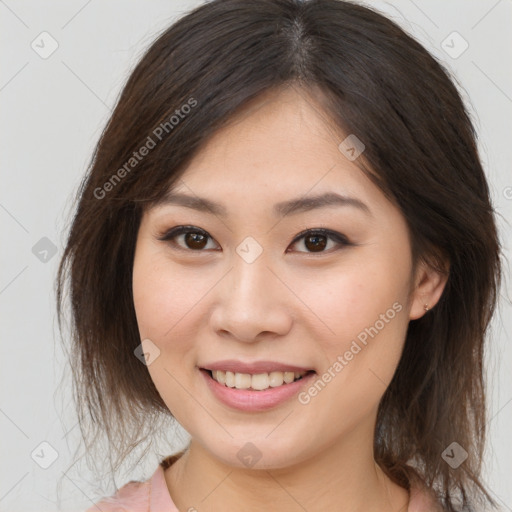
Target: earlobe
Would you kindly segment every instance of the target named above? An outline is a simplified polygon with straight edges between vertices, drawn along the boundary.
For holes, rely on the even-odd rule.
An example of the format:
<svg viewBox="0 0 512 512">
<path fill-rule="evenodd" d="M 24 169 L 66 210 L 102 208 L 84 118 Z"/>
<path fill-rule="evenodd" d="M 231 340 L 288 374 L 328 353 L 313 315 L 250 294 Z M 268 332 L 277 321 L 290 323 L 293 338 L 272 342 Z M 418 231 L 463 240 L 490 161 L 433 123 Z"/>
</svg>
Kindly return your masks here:
<svg viewBox="0 0 512 512">
<path fill-rule="evenodd" d="M 419 264 L 416 275 L 415 287 L 412 293 L 412 298 L 409 316 L 410 320 L 418 319 L 433 309 L 441 297 L 445 287 L 449 274 L 449 264 L 445 261 L 444 270 L 436 269 L 423 262 Z"/>
</svg>

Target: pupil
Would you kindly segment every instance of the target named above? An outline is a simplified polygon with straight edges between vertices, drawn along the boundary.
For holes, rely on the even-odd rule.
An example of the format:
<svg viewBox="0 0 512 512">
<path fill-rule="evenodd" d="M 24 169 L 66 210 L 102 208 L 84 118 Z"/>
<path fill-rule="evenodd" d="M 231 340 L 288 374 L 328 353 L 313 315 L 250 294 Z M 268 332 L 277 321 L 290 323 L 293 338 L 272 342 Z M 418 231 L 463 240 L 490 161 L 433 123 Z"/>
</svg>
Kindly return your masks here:
<svg viewBox="0 0 512 512">
<path fill-rule="evenodd" d="M 326 238 L 324 235 L 311 235 L 306 238 L 306 247 L 314 252 L 318 252 L 325 248 L 326 244 L 325 242 Z M 307 241 L 311 241 L 312 239 L 313 243 L 311 248 Z M 323 240 L 320 242 L 319 244 L 319 240 Z"/>
<path fill-rule="evenodd" d="M 188 246 L 193 249 L 202 249 L 205 245 L 204 241 L 205 243 L 206 238 L 205 236 L 199 233 L 186 233 L 185 237 L 185 241 Z"/>
</svg>

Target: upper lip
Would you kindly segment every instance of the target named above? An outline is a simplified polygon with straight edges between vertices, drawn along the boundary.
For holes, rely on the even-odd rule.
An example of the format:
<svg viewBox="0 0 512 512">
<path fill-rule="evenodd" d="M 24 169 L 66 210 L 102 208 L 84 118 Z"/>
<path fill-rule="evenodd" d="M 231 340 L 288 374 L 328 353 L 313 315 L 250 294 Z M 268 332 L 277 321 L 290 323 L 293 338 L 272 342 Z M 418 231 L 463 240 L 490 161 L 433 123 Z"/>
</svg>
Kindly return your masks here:
<svg viewBox="0 0 512 512">
<path fill-rule="evenodd" d="M 313 371 L 312 368 L 308 368 L 274 361 L 256 361 L 248 363 L 235 360 L 223 360 L 205 364 L 200 368 L 208 370 L 216 370 L 229 371 L 235 373 L 245 373 L 249 374 L 268 373 L 275 371 L 288 372 L 302 372 Z"/>
</svg>

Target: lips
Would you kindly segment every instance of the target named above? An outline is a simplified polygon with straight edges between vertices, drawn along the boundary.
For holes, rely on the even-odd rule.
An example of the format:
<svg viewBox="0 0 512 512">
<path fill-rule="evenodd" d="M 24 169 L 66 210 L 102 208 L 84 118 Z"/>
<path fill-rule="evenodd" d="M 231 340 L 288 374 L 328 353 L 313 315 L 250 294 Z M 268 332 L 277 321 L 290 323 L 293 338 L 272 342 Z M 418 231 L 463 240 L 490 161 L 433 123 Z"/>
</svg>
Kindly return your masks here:
<svg viewBox="0 0 512 512">
<path fill-rule="evenodd" d="M 212 369 L 198 368 L 203 380 L 211 394 L 221 403 L 231 408 L 246 412 L 262 412 L 276 407 L 289 401 L 316 378 L 316 372 L 312 370 L 305 370 L 301 367 L 272 362 L 262 362 L 247 364 L 232 361 L 228 362 L 224 361 L 207 365 Z M 219 370 L 212 368 L 217 367 L 227 368 L 240 369 L 244 371 L 261 372 L 260 367 L 267 370 L 276 368 L 289 370 L 298 368 L 299 372 L 273 370 L 260 373 L 242 373 Z"/>
<path fill-rule="evenodd" d="M 205 365 L 201 370 L 209 375 L 209 377 L 221 385 L 230 388 L 241 390 L 261 391 L 279 387 L 292 383 L 315 371 L 304 367 L 271 361 L 261 361 L 246 363 L 234 360 L 224 360 Z"/>
</svg>

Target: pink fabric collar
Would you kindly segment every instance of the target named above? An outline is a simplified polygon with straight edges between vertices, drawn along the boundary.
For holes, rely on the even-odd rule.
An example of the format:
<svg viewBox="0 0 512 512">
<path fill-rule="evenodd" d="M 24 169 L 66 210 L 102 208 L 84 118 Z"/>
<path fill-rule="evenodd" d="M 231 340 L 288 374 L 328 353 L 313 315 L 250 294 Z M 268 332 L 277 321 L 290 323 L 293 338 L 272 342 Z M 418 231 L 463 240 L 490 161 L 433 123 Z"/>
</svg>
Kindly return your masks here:
<svg viewBox="0 0 512 512">
<path fill-rule="evenodd" d="M 150 480 L 151 491 L 150 496 L 150 506 L 148 512 L 179 512 L 170 495 L 167 486 L 164 473 L 164 469 L 160 463 L 157 469 Z"/>
<path fill-rule="evenodd" d="M 137 481 L 130 481 L 119 489 L 113 496 L 104 498 L 85 512 L 179 512 L 170 495 L 166 484 L 163 465 L 159 464 L 157 469 L 153 474 L 149 480 L 143 482 Z"/>
</svg>

